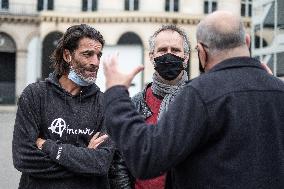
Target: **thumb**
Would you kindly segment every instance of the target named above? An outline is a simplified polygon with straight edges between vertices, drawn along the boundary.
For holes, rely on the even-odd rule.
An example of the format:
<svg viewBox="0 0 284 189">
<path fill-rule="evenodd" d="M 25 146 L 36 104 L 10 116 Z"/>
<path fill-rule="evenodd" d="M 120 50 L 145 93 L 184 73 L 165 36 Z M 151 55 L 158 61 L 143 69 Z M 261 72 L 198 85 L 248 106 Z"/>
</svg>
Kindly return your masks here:
<svg viewBox="0 0 284 189">
<path fill-rule="evenodd" d="M 140 66 L 135 67 L 130 73 L 131 78 L 133 79 L 137 74 L 143 70 L 144 70 L 144 66 L 142 65 L 138 65 Z"/>
</svg>

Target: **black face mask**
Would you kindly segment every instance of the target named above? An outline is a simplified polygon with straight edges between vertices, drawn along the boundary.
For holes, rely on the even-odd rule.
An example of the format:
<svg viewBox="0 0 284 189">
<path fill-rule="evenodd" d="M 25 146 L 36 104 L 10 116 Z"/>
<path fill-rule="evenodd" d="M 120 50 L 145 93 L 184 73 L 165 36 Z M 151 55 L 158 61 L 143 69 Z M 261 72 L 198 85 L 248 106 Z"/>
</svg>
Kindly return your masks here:
<svg viewBox="0 0 284 189">
<path fill-rule="evenodd" d="M 154 58 L 155 64 L 156 64 L 155 69 L 159 74 L 161 77 L 167 80 L 174 80 L 181 72 L 184 68 L 183 65 L 184 59 L 178 56 L 174 55 L 170 53 L 168 53 L 161 56 Z"/>
</svg>

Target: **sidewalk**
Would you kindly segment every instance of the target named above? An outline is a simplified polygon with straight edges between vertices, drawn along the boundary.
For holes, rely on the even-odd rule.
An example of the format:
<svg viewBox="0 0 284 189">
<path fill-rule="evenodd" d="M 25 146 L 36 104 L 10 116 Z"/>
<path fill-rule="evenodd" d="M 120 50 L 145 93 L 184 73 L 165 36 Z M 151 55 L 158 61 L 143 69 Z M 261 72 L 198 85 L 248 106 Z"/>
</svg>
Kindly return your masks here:
<svg viewBox="0 0 284 189">
<path fill-rule="evenodd" d="M 20 176 L 20 172 L 19 172 L 13 167 L 12 156 L 12 139 L 14 122 L 15 118 L 16 106 L 12 106 L 8 107 L 4 106 L 5 107 L 0 107 L 0 189 L 17 189 L 18 187 L 19 180 Z"/>
</svg>

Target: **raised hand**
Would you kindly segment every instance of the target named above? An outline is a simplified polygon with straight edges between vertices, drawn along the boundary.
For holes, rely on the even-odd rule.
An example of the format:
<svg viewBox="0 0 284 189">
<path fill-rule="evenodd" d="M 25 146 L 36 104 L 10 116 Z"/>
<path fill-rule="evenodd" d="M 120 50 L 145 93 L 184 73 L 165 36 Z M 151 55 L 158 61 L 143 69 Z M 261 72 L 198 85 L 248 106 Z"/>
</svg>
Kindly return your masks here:
<svg viewBox="0 0 284 189">
<path fill-rule="evenodd" d="M 130 85 L 132 81 L 136 74 L 137 74 L 145 68 L 142 66 L 138 66 L 135 68 L 129 73 L 122 73 L 118 68 L 118 53 L 116 53 L 104 59 L 104 73 L 106 80 L 106 89 L 108 89 L 116 85 L 122 85 L 128 88 L 129 88 Z"/>
</svg>

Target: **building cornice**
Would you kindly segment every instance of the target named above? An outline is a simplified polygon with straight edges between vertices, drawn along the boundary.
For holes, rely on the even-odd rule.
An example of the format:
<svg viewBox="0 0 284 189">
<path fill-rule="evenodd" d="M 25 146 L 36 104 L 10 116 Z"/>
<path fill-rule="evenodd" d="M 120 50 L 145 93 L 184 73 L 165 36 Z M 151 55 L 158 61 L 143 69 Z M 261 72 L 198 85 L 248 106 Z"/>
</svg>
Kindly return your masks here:
<svg viewBox="0 0 284 189">
<path fill-rule="evenodd" d="M 31 16 L 32 15 L 20 15 L 4 14 L 0 14 L 0 23 L 11 23 L 15 24 L 19 23 L 32 24 L 39 24 L 40 21 L 39 16 L 35 15 Z"/>
<path fill-rule="evenodd" d="M 26 23 L 39 24 L 44 22 L 63 23 L 86 23 L 90 24 L 99 23 L 157 23 L 161 24 L 166 23 L 171 23 L 181 25 L 197 25 L 204 16 L 205 15 L 194 15 L 178 13 L 156 13 L 134 12 L 106 12 L 84 13 L 68 14 L 64 13 L 60 13 L 52 11 L 46 11 L 36 15 L 31 16 L 25 15 L 20 15 L 0 14 L 0 23 L 6 23 L 4 22 L 13 23 Z M 250 27 L 251 18 L 244 18 L 244 22 L 246 27 Z"/>
</svg>

